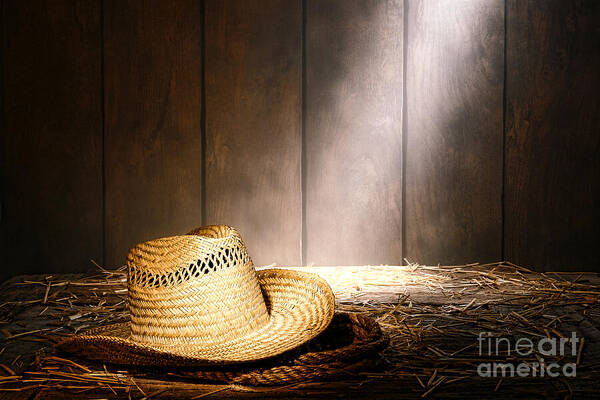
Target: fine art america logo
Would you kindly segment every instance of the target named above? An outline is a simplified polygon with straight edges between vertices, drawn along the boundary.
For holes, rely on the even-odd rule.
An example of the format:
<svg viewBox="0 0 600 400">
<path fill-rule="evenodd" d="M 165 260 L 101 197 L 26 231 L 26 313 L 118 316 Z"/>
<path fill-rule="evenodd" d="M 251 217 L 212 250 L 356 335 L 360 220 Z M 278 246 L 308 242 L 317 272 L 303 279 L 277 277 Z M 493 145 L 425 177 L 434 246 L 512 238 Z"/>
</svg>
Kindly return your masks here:
<svg viewBox="0 0 600 400">
<path fill-rule="evenodd" d="M 542 338 L 536 343 L 528 338 L 520 338 L 513 342 L 503 337 L 492 337 L 490 332 L 482 332 L 477 339 L 479 344 L 479 355 L 494 356 L 513 356 L 516 362 L 485 362 L 478 365 L 477 370 L 478 375 L 482 377 L 576 377 L 576 362 L 559 362 L 566 356 L 577 356 L 579 339 L 573 331 L 570 338 Z M 557 362 L 547 363 L 543 357 L 556 358 Z M 537 361 L 517 360 L 521 357 L 532 359 L 533 354 Z"/>
</svg>

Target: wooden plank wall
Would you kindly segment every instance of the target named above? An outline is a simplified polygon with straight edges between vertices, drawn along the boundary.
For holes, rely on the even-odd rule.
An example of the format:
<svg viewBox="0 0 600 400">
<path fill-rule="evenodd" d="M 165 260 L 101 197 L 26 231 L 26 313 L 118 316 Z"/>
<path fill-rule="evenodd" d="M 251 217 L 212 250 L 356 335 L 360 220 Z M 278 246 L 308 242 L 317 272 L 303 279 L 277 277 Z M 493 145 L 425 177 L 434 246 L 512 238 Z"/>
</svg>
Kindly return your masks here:
<svg viewBox="0 0 600 400">
<path fill-rule="evenodd" d="M 90 258 L 102 263 L 102 146 L 101 11 L 99 3 L 86 1 L 3 1 L 3 41 L 2 45 L 3 61 L 2 194 L 0 276 L 39 272 L 45 269 L 60 272 L 84 270 L 91 265 Z"/>
<path fill-rule="evenodd" d="M 600 156 L 600 72 L 600 3 L 594 0 L 576 1 L 553 0 L 536 3 L 510 0 L 508 6 L 507 58 L 506 159 L 505 238 L 504 249 L 506 258 L 519 263 L 551 269 L 589 269 L 600 264 L 597 250 L 600 236 Z"/>
<path fill-rule="evenodd" d="M 302 13 L 300 0 L 273 0 L 233 1 L 211 0 L 206 3 L 206 223 L 226 223 L 239 229 L 256 264 L 279 263 L 297 265 L 301 264 L 301 154 L 302 150 L 301 125 L 301 51 Z"/>
<path fill-rule="evenodd" d="M 1 1 L 1 152 L 0 257 L 3 277 L 25 272 L 80 271 L 91 267 L 90 258 L 110 266 L 121 264 L 130 245 L 155 237 L 182 233 L 202 223 L 228 223 L 240 229 L 257 264 L 399 264 L 405 258 L 416 263 L 441 264 L 507 259 L 538 269 L 598 269 L 600 259 L 595 249 L 600 227 L 600 210 L 594 203 L 600 197 L 598 67 L 600 6 L 593 0 L 526 2 L 514 0 L 285 0 L 82 1 Z"/>
<path fill-rule="evenodd" d="M 174 2 L 106 0 L 104 4 L 104 31 L 105 153 L 105 212 L 106 264 L 117 265 L 123 262 L 128 249 L 137 243 L 159 237 L 184 233 L 198 226 L 202 223 L 202 85 L 202 6 L 200 2 L 192 0 Z"/>
<path fill-rule="evenodd" d="M 428 264 L 446 263 L 457 264 L 473 261 L 488 262 L 502 259 L 502 174 L 504 42 L 504 5 L 502 0 L 479 1 L 409 0 L 408 5 L 407 66 L 406 76 L 407 86 L 406 162 L 405 255 L 409 261 Z"/>
<path fill-rule="evenodd" d="M 306 52 L 305 175 L 305 263 L 323 265 L 399 264 L 402 257 L 402 158 L 403 30 L 403 2 L 399 0 L 353 0 L 349 1 L 327 0 L 323 1 L 309 1 L 306 11 Z"/>
</svg>

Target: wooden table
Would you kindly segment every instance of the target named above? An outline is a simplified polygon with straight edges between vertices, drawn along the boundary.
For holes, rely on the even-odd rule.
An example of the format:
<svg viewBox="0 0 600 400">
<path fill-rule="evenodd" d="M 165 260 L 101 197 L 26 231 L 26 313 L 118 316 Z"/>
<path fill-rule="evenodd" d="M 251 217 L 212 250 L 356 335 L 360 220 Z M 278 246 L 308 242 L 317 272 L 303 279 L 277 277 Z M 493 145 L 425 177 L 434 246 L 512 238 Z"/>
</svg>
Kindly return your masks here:
<svg viewBox="0 0 600 400">
<path fill-rule="evenodd" d="M 200 382 L 180 377 L 176 371 L 157 371 L 99 364 L 75 358 L 76 365 L 89 369 L 90 373 L 68 364 L 63 354 L 53 355 L 52 346 L 44 335 L 75 333 L 94 326 L 126 320 L 126 276 L 122 270 L 93 272 L 76 275 L 54 275 L 18 276 L 4 283 L 0 295 L 0 322 L 4 338 L 0 350 L 0 397 L 5 398 L 190 398 L 205 395 L 201 398 L 415 398 L 599 398 L 600 388 L 600 277 L 589 273 L 535 273 L 508 263 L 441 267 L 418 266 L 316 267 L 301 269 L 320 273 L 335 290 L 337 310 L 364 313 L 376 318 L 390 337 L 390 346 L 379 355 L 378 367 L 341 382 L 310 382 L 284 387 L 248 387 Z M 528 338 L 537 343 L 545 337 L 557 339 L 574 335 L 584 340 L 578 342 L 573 356 L 568 348 L 564 357 L 544 356 L 547 363 L 556 361 L 560 368 L 570 362 L 576 365 L 576 377 L 482 377 L 477 373 L 481 364 L 494 361 L 517 365 L 536 361 L 536 353 L 526 357 L 507 354 L 503 346 L 498 354 L 487 354 L 487 338 L 477 339 L 486 332 L 505 338 L 513 346 L 519 338 Z M 86 374 L 97 377 L 100 383 L 90 383 L 84 379 Z M 66 387 L 87 385 L 95 388 L 87 391 Z"/>
</svg>

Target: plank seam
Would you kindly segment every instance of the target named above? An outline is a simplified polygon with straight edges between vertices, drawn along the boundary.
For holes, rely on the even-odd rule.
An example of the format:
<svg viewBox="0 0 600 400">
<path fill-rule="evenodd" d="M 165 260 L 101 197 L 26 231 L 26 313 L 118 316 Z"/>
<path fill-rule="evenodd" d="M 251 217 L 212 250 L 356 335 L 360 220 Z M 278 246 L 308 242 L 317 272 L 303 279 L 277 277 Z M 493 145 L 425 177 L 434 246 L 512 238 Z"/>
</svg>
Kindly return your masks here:
<svg viewBox="0 0 600 400">
<path fill-rule="evenodd" d="M 0 226 L 4 225 L 3 224 L 5 214 L 4 214 L 6 182 L 4 160 L 5 156 L 4 152 L 5 146 L 4 113 L 5 115 L 4 106 L 4 35 L 5 26 L 4 19 L 4 1 L 0 0 L 0 165 L 1 169 L 0 176 Z M 4 246 L 4 239 L 0 244 L 0 249 L 3 255 L 5 253 Z"/>
<path fill-rule="evenodd" d="M 207 225 L 207 206 L 206 202 L 207 196 L 207 190 L 206 179 L 207 175 L 206 156 L 207 139 L 206 118 L 206 87 L 205 83 L 206 79 L 206 67 L 205 69 L 206 58 L 206 2 L 203 0 L 201 7 L 201 29 L 202 33 L 201 42 L 201 106 L 200 114 L 201 123 L 201 161 L 201 217 L 202 225 Z"/>
<path fill-rule="evenodd" d="M 301 259 L 300 261 L 301 265 L 306 265 L 307 261 L 307 232 L 306 211 L 307 207 L 306 200 L 307 181 L 306 170 L 307 163 L 306 156 L 306 115 L 307 105 L 306 101 L 307 83 L 306 58 L 306 48 L 307 4 L 307 0 L 302 0 L 302 13 L 301 40 Z"/>
<path fill-rule="evenodd" d="M 101 240 L 102 252 L 102 258 L 101 263 L 104 267 L 107 260 L 106 237 L 106 166 L 105 125 L 105 120 L 106 116 L 105 107 L 105 59 L 104 48 L 105 44 L 104 29 L 104 10 L 105 0 L 100 1 L 100 68 L 101 90 L 101 172 L 102 212 L 101 219 L 102 217 L 102 236 Z"/>
<path fill-rule="evenodd" d="M 507 13 L 508 11 L 507 0 L 504 0 L 504 30 L 503 67 L 503 94 L 502 105 L 503 109 L 502 124 L 502 177 L 501 200 L 501 249 L 500 253 L 503 261 L 506 257 L 505 246 L 505 219 L 506 207 L 505 202 L 506 180 L 506 129 L 507 107 L 507 40 L 508 22 Z"/>
<path fill-rule="evenodd" d="M 402 159 L 401 163 L 402 167 L 401 176 L 402 183 L 401 190 L 401 250 L 401 256 L 400 265 L 405 265 L 405 260 L 407 256 L 406 251 L 406 165 L 407 143 L 407 135 L 408 131 L 407 126 L 407 84 L 406 79 L 407 75 L 408 33 L 408 0 L 403 0 L 403 16 L 402 59 L 402 110 L 401 139 L 401 155 Z"/>
</svg>

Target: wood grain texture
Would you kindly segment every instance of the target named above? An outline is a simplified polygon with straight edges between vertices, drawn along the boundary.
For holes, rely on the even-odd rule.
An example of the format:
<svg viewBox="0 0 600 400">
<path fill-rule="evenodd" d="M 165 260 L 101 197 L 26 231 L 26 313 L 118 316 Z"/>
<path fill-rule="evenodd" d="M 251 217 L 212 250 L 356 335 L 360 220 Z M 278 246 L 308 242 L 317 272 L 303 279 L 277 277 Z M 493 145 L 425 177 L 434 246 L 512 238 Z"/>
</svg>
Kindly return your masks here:
<svg viewBox="0 0 600 400">
<path fill-rule="evenodd" d="M 17 273 L 82 271 L 91 267 L 90 258 L 102 263 L 102 199 L 101 56 L 100 3 L 85 1 L 5 1 L 3 5 L 3 112 L 4 116 L 2 156 L 3 194 L 1 229 L 0 278 Z"/>
<path fill-rule="evenodd" d="M 440 376 L 449 377 L 430 397 L 437 400 L 522 399 L 562 400 L 572 392 L 574 399 L 595 399 L 600 387 L 598 379 L 600 360 L 600 304 L 596 301 L 600 293 L 600 277 L 596 274 L 561 274 L 557 289 L 550 286 L 554 278 L 530 274 L 517 275 L 511 268 L 493 266 L 469 268 L 417 268 L 384 266 L 380 267 L 334 267 L 294 268 L 319 273 L 330 285 L 336 296 L 336 311 L 356 312 L 378 320 L 392 338 L 384 356 L 393 363 L 382 362 L 365 373 L 323 382 L 308 382 L 296 385 L 262 386 L 220 385 L 183 375 L 183 369 L 157 369 L 120 366 L 85 359 L 64 353 L 56 356 L 76 363 L 103 377 L 104 386 L 91 384 L 89 375 L 82 371 L 82 381 L 70 384 L 68 375 L 58 376 L 62 372 L 70 372 L 67 362 L 35 357 L 43 347 L 47 352 L 50 343 L 31 335 L 4 341 L 0 361 L 22 377 L 16 381 L 3 375 L 2 389 L 23 387 L 19 397 L 4 397 L 0 391 L 0 399 L 114 399 L 147 397 L 154 399 L 226 399 L 380 399 L 423 400 L 431 386 L 420 385 L 415 375 L 431 377 L 431 371 L 439 366 Z M 114 271 L 99 288 L 89 285 L 98 281 L 98 275 L 86 274 L 56 275 L 50 279 L 57 283 L 66 281 L 89 284 L 53 287 L 47 304 L 39 304 L 47 288 L 43 285 L 23 285 L 23 281 L 43 282 L 49 278 L 45 275 L 17 276 L 1 286 L 0 301 L 4 323 L 2 329 L 14 335 L 41 329 L 47 335 L 65 331 L 64 320 L 70 320 L 69 330 L 101 327 L 108 320 L 121 319 L 127 312 L 127 304 L 122 301 L 126 285 L 120 272 Z M 581 360 L 585 368 L 578 368 L 576 378 L 569 378 L 569 386 L 557 384 L 558 380 L 534 376 L 506 380 L 499 387 L 500 393 L 493 395 L 500 378 L 478 377 L 472 363 L 499 361 L 509 357 L 506 353 L 495 356 L 483 347 L 480 356 L 475 334 L 482 329 L 502 331 L 512 344 L 520 337 L 529 337 L 536 344 L 540 338 L 528 327 L 512 315 L 525 312 L 530 325 L 541 326 L 552 322 L 549 328 L 585 339 Z M 44 371 L 44 389 L 32 382 L 31 372 Z M 562 365 L 575 360 L 567 344 L 564 359 L 556 361 Z M 568 289 L 568 282 L 577 279 L 586 286 Z M 343 330 L 338 330 L 340 341 L 335 348 L 345 343 Z M 575 295 L 572 291 L 585 289 L 587 295 Z M 497 277 L 495 285 L 488 285 L 490 276 Z M 97 386 L 82 393 L 81 386 Z M 65 298 L 72 301 L 73 307 L 65 307 Z M 566 316 L 553 321 L 547 315 Z M 520 363 L 521 357 L 513 355 L 511 361 Z M 449 382 L 457 376 L 459 370 L 461 381 Z M 63 387 L 51 379 L 63 379 Z M 97 306 L 101 292 L 103 305 Z M 559 298 L 554 294 L 566 288 Z M 309 349 L 317 348 L 313 340 Z M 122 384 L 111 384 L 117 378 Z"/>
<path fill-rule="evenodd" d="M 305 117 L 306 229 L 306 262 L 324 265 L 399 264 L 402 258 L 402 150 L 403 2 L 399 0 L 379 1 L 328 1 L 308 1 L 306 35 L 306 113 Z"/>
<path fill-rule="evenodd" d="M 172 2 L 106 0 L 104 6 L 105 123 L 106 231 L 106 262 L 110 265 L 118 265 L 124 261 L 128 248 L 142 241 L 174 234 L 182 234 L 201 224 L 202 204 L 202 139 L 201 128 L 202 82 L 202 2 L 192 0 Z"/>
<path fill-rule="evenodd" d="M 250 254 L 257 265 L 274 263 L 296 265 L 301 263 L 301 29 L 302 20 L 301 2 L 285 0 L 251 1 L 209 1 L 206 4 L 206 202 L 207 223 L 229 224 L 239 229 L 248 246 Z"/>
<path fill-rule="evenodd" d="M 600 4 L 596 1 L 548 1 L 536 3 L 509 0 L 507 12 L 507 93 L 505 203 L 505 253 L 507 258 L 521 264 L 543 269 L 581 269 L 598 270 L 600 256 L 597 250 L 600 233 L 600 209 L 597 202 L 600 197 L 600 102 L 599 98 L 600 32 L 597 27 L 600 16 Z"/>
<path fill-rule="evenodd" d="M 406 245 L 405 254 L 409 261 L 425 264 L 457 264 L 475 261 L 486 262 L 501 259 L 502 211 L 503 87 L 504 3 L 500 0 L 487 1 L 409 0 L 408 7 L 407 70 L 407 91 L 406 208 L 405 213 Z"/>
</svg>

